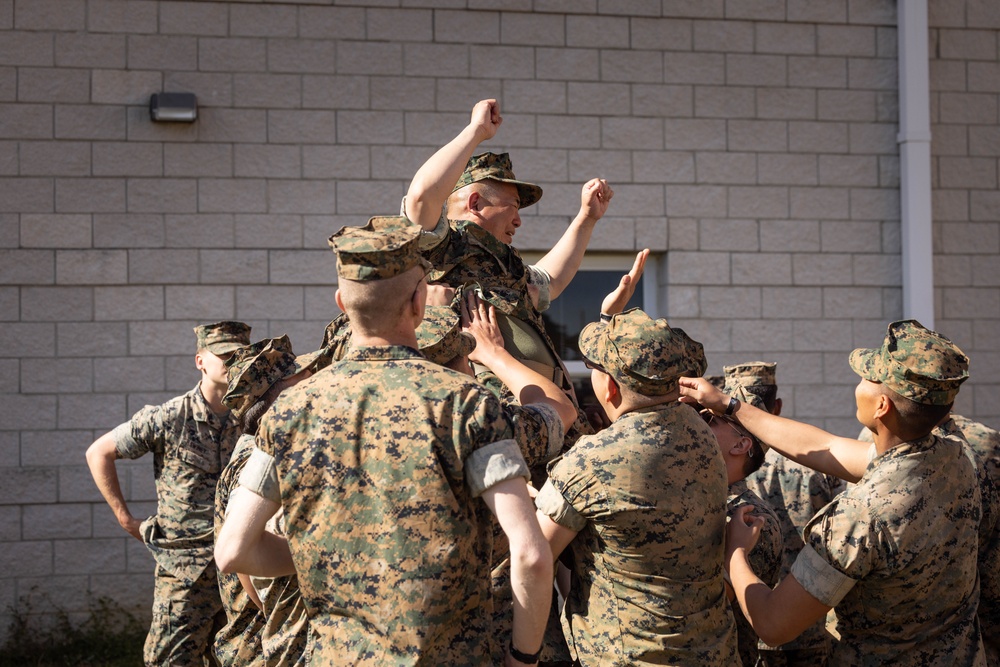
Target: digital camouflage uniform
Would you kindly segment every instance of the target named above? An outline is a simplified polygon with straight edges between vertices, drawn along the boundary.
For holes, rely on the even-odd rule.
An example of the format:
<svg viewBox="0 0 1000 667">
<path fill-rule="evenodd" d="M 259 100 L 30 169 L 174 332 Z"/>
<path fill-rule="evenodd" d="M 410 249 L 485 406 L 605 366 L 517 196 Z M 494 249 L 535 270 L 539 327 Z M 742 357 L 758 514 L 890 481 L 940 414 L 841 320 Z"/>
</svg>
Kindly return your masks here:
<svg viewBox="0 0 1000 667">
<path fill-rule="evenodd" d="M 735 626 L 723 585 L 723 558 L 727 487 L 725 465 L 713 433 L 694 409 L 675 400 L 626 412 L 598 434 L 581 438 L 571 449 L 549 465 L 549 479 L 536 497 L 536 507 L 553 521 L 578 533 L 568 548 L 573 554 L 572 584 L 565 608 L 564 631 L 575 656 L 583 666 L 657 664 L 704 666 L 738 664 Z M 653 321 L 637 308 L 612 317 L 610 322 L 587 325 L 580 337 L 582 355 L 634 391 L 653 397 L 673 392 L 681 373 L 699 375 L 704 372 L 703 355 L 699 370 L 691 368 L 691 340 L 662 320 Z"/>
<path fill-rule="evenodd" d="M 295 356 L 287 336 L 265 339 L 236 351 L 227 362 L 230 384 L 223 401 L 231 410 L 232 417 L 239 420 L 278 382 L 319 364 L 323 350 L 306 355 Z M 220 593 L 229 622 L 216 635 L 214 646 L 216 657 L 222 666 L 274 665 L 279 663 L 267 660 L 267 655 L 263 648 L 263 636 L 266 626 L 273 622 L 266 614 L 269 609 L 265 606 L 263 613 L 252 601 L 237 574 L 219 572 Z M 254 448 L 255 438 L 251 435 L 242 435 L 231 460 L 224 470 L 219 481 L 216 497 L 215 528 L 217 536 L 224 521 L 230 496 L 238 484 L 239 478 Z M 285 637 L 292 644 L 281 648 L 284 652 L 298 646 L 300 656 L 304 649 L 304 642 L 299 645 L 292 641 L 295 637 Z M 261 580 L 261 585 L 270 585 L 272 580 Z M 256 424 L 252 424 L 249 432 L 256 433 Z M 279 578 L 295 580 L 294 576 Z"/>
<path fill-rule="evenodd" d="M 936 435 L 957 437 L 967 443 L 969 452 L 976 465 L 984 508 L 980 532 L 979 570 L 980 578 L 980 602 L 978 614 L 988 660 L 990 667 L 1000 667 L 1000 467 L 1000 433 L 982 424 L 958 415 L 953 414 L 935 429 Z"/>
<path fill-rule="evenodd" d="M 746 485 L 772 508 L 780 525 L 783 550 L 778 576 L 775 581 L 765 580 L 772 586 L 786 576 L 803 545 L 802 531 L 810 519 L 846 487 L 846 483 L 841 479 L 815 471 L 784 457 L 780 452 L 769 448 L 760 468 L 745 479 Z M 825 620 L 821 619 L 807 629 L 795 639 L 779 647 L 770 647 L 758 640 L 757 648 L 764 665 L 768 667 L 820 667 L 826 663 L 831 638 L 825 627 Z M 724 367 L 726 393 L 736 385 L 743 386 L 748 392 L 772 390 L 776 392 L 776 364 L 772 362 L 747 362 Z M 748 623 L 737 603 L 734 607 L 741 638 L 741 655 L 746 656 L 742 643 Z M 768 410 L 763 401 L 755 407 Z M 753 664 L 744 657 L 744 665 Z M 750 559 L 755 572 L 760 572 Z"/>
<path fill-rule="evenodd" d="M 517 250 L 497 239 L 488 231 L 468 220 L 449 220 L 444 209 L 435 229 L 422 234 L 421 249 L 434 268 L 428 275 L 428 281 L 456 287 L 478 282 L 480 298 L 494 306 L 507 349 L 514 357 L 550 378 L 576 401 L 569 376 L 546 329 L 541 313 L 549 308 L 549 276 L 541 268 L 525 265 Z M 485 179 L 514 184 L 518 190 L 521 209 L 534 204 L 542 195 L 541 187 L 515 179 L 508 153 L 486 153 L 472 157 L 453 190 Z M 578 420 L 565 432 L 566 448 L 581 435 L 594 433 L 586 417 L 578 405 Z M 509 392 L 488 369 L 476 368 L 477 378 L 500 397 L 510 400 Z M 537 305 L 530 295 L 529 286 L 538 289 Z"/>
<path fill-rule="evenodd" d="M 805 590 L 824 604 L 836 607 L 840 639 L 833 645 L 829 662 L 833 667 L 873 664 L 920 665 L 986 665 L 976 614 L 978 598 L 977 551 L 982 504 L 975 467 L 958 440 L 933 434 L 895 446 L 873 458 L 861 480 L 831 502 L 805 527 L 804 546 L 790 571 Z M 967 375 L 968 359 L 952 342 L 912 321 L 891 323 L 882 348 L 854 350 L 850 365 L 863 378 L 882 383 L 904 397 L 927 405 L 950 405 Z"/>
<path fill-rule="evenodd" d="M 206 659 L 212 660 L 212 637 L 225 621 L 218 588 L 217 571 L 213 561 L 215 492 L 220 473 L 229 460 L 239 436 L 239 426 L 227 415 L 215 415 L 203 396 L 199 387 L 157 406 L 146 406 L 112 432 L 118 458 L 135 459 L 151 452 L 154 456 L 154 473 L 158 505 L 157 514 L 144 521 L 140 528 L 143 539 L 156 561 L 152 621 L 144 649 L 144 660 L 147 665 L 200 664 Z M 222 355 L 248 343 L 250 327 L 240 322 L 222 322 L 195 328 L 199 348 Z"/>
<path fill-rule="evenodd" d="M 218 572 L 219 590 L 228 623 L 215 635 L 213 649 L 218 663 L 223 667 L 258 667 L 264 664 L 261 651 L 261 634 L 266 618 L 253 602 L 235 573 Z M 218 484 L 216 496 L 215 529 L 217 535 L 223 524 L 230 495 L 238 484 L 239 477 L 254 447 L 254 436 L 243 435 L 239 440 L 229 464 L 224 468 Z"/>
<path fill-rule="evenodd" d="M 488 566 L 491 548 L 489 510 L 479 495 L 497 483 L 529 474 L 496 398 L 470 378 L 428 361 L 412 348 L 394 346 L 352 347 L 345 358 L 283 393 L 262 420 L 255 452 L 239 483 L 262 496 L 282 503 L 288 540 L 311 626 L 312 665 L 490 665 L 503 652 L 494 642 Z M 378 280 L 414 267 L 416 232 L 400 229 L 377 235 L 366 229 L 345 229 L 330 239 L 338 253 L 338 276 L 348 280 Z"/>
</svg>

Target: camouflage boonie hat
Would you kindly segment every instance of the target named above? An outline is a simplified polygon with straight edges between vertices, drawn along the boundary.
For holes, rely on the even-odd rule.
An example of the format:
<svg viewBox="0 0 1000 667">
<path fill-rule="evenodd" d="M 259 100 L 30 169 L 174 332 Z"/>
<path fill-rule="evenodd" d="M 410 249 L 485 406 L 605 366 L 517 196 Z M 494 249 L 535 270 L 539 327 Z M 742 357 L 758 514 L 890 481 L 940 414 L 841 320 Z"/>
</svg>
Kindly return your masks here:
<svg viewBox="0 0 1000 667">
<path fill-rule="evenodd" d="M 205 349 L 216 355 L 223 355 L 250 344 L 250 335 L 251 327 L 244 323 L 236 321 L 223 321 L 218 323 L 195 326 L 193 330 L 197 338 L 197 350 Z"/>
<path fill-rule="evenodd" d="M 914 319 L 890 323 L 881 348 L 858 348 L 850 354 L 850 364 L 853 370 L 863 378 L 882 383 L 900 395 L 921 404 L 946 405 L 953 403 L 961 385 L 968 377 L 969 359 L 953 342 L 937 333 L 927 329 Z"/>
<path fill-rule="evenodd" d="M 579 347 L 582 355 L 593 364 L 598 365 L 618 382 L 643 395 L 654 396 L 667 394 L 676 388 L 678 377 L 694 373 L 699 376 L 705 372 L 704 355 L 700 344 L 690 339 L 683 330 L 671 328 L 665 319 L 654 320 L 638 307 L 612 316 L 610 320 L 588 324 L 580 334 Z M 696 358 L 700 349 L 701 359 Z"/>
<path fill-rule="evenodd" d="M 329 238 L 329 244 L 337 255 L 337 271 L 340 278 L 357 281 L 383 280 L 401 274 L 415 266 L 421 266 L 428 272 L 432 266 L 420 254 L 418 246 L 421 228 L 402 216 L 372 217 L 364 227 L 345 226 Z"/>
<path fill-rule="evenodd" d="M 752 386 L 776 385 L 776 362 L 771 362 L 756 361 L 726 366 L 723 368 L 726 387 L 731 385 Z"/>
<path fill-rule="evenodd" d="M 276 338 L 267 338 L 236 351 L 226 363 L 229 380 L 228 390 L 222 401 L 238 419 L 253 405 L 276 383 L 307 369 L 311 370 L 322 357 L 322 350 L 298 356 L 294 355 L 290 341 L 286 334 Z"/>
<path fill-rule="evenodd" d="M 329 358 L 330 363 L 341 360 L 346 354 L 350 346 L 352 331 L 347 313 L 341 313 L 327 325 L 321 347 L 325 350 Z"/>
<path fill-rule="evenodd" d="M 453 192 L 469 184 L 484 180 L 493 180 L 515 185 L 518 191 L 519 199 L 519 208 L 524 208 L 535 203 L 541 198 L 543 193 L 542 188 L 537 185 L 517 180 L 514 176 L 512 169 L 512 164 L 508 153 L 497 154 L 489 152 L 471 157 L 466 168 L 452 191 Z"/>
<path fill-rule="evenodd" d="M 423 320 L 416 330 L 420 352 L 429 360 L 442 366 L 459 356 L 466 356 L 476 348 L 476 341 L 474 337 L 462 331 L 460 317 L 450 306 L 426 306 Z"/>
</svg>

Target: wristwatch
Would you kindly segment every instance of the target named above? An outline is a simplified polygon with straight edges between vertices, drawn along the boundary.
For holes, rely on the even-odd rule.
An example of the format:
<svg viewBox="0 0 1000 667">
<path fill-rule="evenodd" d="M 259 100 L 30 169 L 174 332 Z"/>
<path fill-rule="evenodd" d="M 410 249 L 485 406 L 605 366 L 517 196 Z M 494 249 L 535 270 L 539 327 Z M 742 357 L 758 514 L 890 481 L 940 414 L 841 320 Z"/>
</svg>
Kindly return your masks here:
<svg viewBox="0 0 1000 667">
<path fill-rule="evenodd" d="M 529 664 L 534 664 L 538 663 L 539 658 L 541 651 L 541 647 L 534 654 L 527 654 L 517 650 L 513 643 L 513 639 L 510 641 L 509 650 L 511 657 L 522 663 Z"/>
<path fill-rule="evenodd" d="M 731 397 L 728 405 L 724 413 L 727 416 L 731 416 L 739 405 L 740 401 L 734 397 Z"/>
</svg>

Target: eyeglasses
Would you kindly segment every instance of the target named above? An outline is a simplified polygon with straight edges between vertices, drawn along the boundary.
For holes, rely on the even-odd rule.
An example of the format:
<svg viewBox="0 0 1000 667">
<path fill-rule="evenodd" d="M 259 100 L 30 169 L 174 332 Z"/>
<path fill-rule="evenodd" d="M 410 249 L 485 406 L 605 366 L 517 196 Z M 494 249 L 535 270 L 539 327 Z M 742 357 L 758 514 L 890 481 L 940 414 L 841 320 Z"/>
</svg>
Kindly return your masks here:
<svg viewBox="0 0 1000 667">
<path fill-rule="evenodd" d="M 700 413 L 704 421 L 710 426 L 717 420 L 727 424 L 741 437 L 752 437 L 737 427 L 735 423 L 720 416 L 708 409 L 704 409 Z"/>
</svg>

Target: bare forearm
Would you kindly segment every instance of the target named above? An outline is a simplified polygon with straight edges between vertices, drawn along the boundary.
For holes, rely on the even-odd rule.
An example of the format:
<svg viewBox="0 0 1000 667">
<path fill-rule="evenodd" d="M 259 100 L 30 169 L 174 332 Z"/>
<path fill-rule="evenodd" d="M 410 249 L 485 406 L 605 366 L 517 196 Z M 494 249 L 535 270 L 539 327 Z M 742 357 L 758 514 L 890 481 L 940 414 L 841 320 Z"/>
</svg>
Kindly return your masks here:
<svg viewBox="0 0 1000 667">
<path fill-rule="evenodd" d="M 575 276 L 578 271 L 595 227 L 597 220 L 588 217 L 582 211 L 576 217 L 553 248 L 537 262 L 537 266 L 545 270 L 552 277 L 549 287 L 551 300 L 557 298 L 566 288 Z"/>
<path fill-rule="evenodd" d="M 514 645 L 522 652 L 529 653 L 536 651 L 541 645 L 550 610 L 554 571 L 554 566 L 550 551 L 543 541 L 541 545 L 529 545 L 518 553 L 512 550 L 511 557 L 511 579 L 513 594 L 513 615 L 512 636 Z"/>
<path fill-rule="evenodd" d="M 265 531 L 256 539 L 238 539 L 237 544 L 233 545 L 225 541 L 233 537 L 231 533 L 227 535 L 221 534 L 216 546 L 216 559 L 220 569 L 225 572 L 236 572 L 259 577 L 278 577 L 296 573 L 286 538 Z"/>
<path fill-rule="evenodd" d="M 749 431 L 785 456 L 812 469 L 855 483 L 863 475 L 867 465 L 867 447 L 859 442 L 833 435 L 815 426 L 776 416 L 742 402 L 735 416 Z"/>
<path fill-rule="evenodd" d="M 96 485 L 121 526 L 127 530 L 135 520 L 128 507 L 122 491 L 116 465 L 116 456 L 113 442 L 108 434 L 93 443 L 87 451 L 86 456 L 87 463 Z"/>
<path fill-rule="evenodd" d="M 577 414 L 576 409 L 563 391 L 552 381 L 525 365 L 519 362 L 502 347 L 483 349 L 479 361 L 492 371 L 511 391 L 522 406 L 534 403 L 544 403 L 554 408 L 559 414 L 565 430 L 575 421 Z"/>
<path fill-rule="evenodd" d="M 426 230 L 432 230 L 437 223 L 443 206 L 465 168 L 473 152 L 481 141 L 476 127 L 470 124 L 464 128 L 458 136 L 440 149 L 423 164 L 413 177 L 406 196 L 406 214 L 409 219 Z"/>
</svg>

